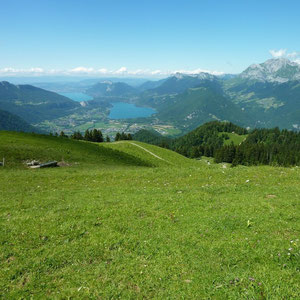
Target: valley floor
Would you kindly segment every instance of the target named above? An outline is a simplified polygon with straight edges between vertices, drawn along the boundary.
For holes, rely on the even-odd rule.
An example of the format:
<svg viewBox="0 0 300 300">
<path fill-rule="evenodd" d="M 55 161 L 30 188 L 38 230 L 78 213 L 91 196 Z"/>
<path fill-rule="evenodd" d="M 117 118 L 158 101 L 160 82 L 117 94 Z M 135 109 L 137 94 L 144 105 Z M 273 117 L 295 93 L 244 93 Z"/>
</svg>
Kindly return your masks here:
<svg viewBox="0 0 300 300">
<path fill-rule="evenodd" d="M 148 160 L 154 167 L 123 165 L 75 164 L 71 166 L 52 169 L 31 170 L 20 168 L 0 168 L 0 246 L 0 297 L 6 299 L 33 298 L 154 299 L 300 299 L 300 249 L 299 232 L 300 168 L 250 167 L 241 166 L 234 168 L 220 164 L 208 163 L 207 159 L 189 160 L 155 146 L 140 144 L 151 152 L 171 163 L 160 160 L 139 148 L 125 143 L 113 143 L 103 145 Z"/>
</svg>

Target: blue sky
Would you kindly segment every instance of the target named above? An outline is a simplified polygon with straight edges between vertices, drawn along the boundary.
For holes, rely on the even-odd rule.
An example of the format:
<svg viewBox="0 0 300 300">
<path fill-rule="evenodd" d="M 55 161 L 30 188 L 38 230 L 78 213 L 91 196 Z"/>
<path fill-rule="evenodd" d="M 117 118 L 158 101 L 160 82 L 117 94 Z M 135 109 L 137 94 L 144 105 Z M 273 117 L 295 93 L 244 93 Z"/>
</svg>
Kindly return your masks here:
<svg viewBox="0 0 300 300">
<path fill-rule="evenodd" d="M 240 72 L 253 63 L 259 63 L 271 58 L 270 50 L 281 51 L 272 53 L 278 56 L 283 55 L 295 60 L 299 59 L 300 43 L 300 1 L 215 0 L 159 0 L 108 0 L 11 0 L 0 2 L 0 24 L 1 28 L 0 43 L 0 73 L 5 75 L 28 74 L 44 75 L 69 74 L 87 74 L 92 76 L 117 75 L 143 76 L 150 75 L 162 75 L 177 71 L 194 71 L 207 70 L 217 72 L 236 73 Z"/>
</svg>

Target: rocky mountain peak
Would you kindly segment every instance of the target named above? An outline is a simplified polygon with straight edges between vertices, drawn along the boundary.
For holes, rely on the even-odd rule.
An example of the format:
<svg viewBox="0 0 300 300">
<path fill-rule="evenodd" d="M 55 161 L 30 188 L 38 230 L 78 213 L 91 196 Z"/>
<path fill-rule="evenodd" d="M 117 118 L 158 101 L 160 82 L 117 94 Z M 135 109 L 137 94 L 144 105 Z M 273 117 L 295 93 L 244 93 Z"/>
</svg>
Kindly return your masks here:
<svg viewBox="0 0 300 300">
<path fill-rule="evenodd" d="M 240 77 L 243 78 L 262 81 L 277 82 L 281 83 L 286 82 L 290 80 L 300 80 L 300 65 L 295 62 L 293 62 L 286 58 L 279 58 L 275 59 L 270 59 L 263 63 L 259 64 L 254 64 L 248 67 L 245 71 L 240 74 Z"/>
</svg>

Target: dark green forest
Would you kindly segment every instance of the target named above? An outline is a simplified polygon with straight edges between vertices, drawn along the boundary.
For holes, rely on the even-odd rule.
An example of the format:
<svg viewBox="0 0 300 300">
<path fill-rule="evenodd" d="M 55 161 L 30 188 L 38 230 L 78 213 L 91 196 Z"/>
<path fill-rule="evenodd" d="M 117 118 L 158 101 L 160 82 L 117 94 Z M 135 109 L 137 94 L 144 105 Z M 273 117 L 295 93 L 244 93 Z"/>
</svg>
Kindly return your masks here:
<svg viewBox="0 0 300 300">
<path fill-rule="evenodd" d="M 237 146 L 232 145 L 223 146 L 216 150 L 214 154 L 215 160 L 217 162 L 227 162 L 236 165 L 240 164 L 247 165 L 268 165 L 291 166 L 300 164 L 300 133 L 286 130 L 280 130 L 278 127 L 273 129 L 256 129 L 250 133 L 244 142 Z"/>
<path fill-rule="evenodd" d="M 20 117 L 6 111 L 2 110 L 0 110 L 0 130 L 20 131 L 27 132 L 41 132 L 37 128 L 33 127 Z"/>
<path fill-rule="evenodd" d="M 176 139 L 168 139 L 158 134 L 144 130 L 137 133 L 133 136 L 134 139 L 164 147 L 169 148 L 189 158 L 199 158 L 202 156 L 213 157 L 217 163 L 223 162 L 232 163 L 233 166 L 241 164 L 244 165 L 268 165 L 291 166 L 300 164 L 300 133 L 284 129 L 280 130 L 279 128 L 269 129 L 256 129 L 249 132 L 244 128 L 238 126 L 230 122 L 225 122 L 213 121 L 205 124 L 185 135 Z M 241 143 L 237 145 L 230 141 L 229 134 L 242 135 L 246 135 L 246 137 Z"/>
</svg>

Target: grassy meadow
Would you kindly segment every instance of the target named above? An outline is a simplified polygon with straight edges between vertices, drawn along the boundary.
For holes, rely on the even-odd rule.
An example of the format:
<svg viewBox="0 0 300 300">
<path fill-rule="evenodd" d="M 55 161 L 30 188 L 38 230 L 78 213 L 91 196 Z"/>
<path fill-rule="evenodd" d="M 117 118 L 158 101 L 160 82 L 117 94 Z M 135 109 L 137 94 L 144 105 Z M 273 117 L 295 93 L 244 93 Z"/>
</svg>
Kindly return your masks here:
<svg viewBox="0 0 300 300">
<path fill-rule="evenodd" d="M 300 168 L 252 167 L 240 166 L 233 168 L 225 164 L 215 164 L 210 159 L 191 160 L 171 151 L 138 142 L 125 142 L 96 144 L 46 136 L 6 132 L 0 132 L 0 157 L 5 156 L 7 165 L 0 168 L 0 298 L 5 299 L 238 299 L 300 299 L 300 212 L 299 208 L 300 190 Z M 30 159 L 65 161 L 64 167 L 44 169 L 26 169 L 23 162 Z"/>
</svg>

